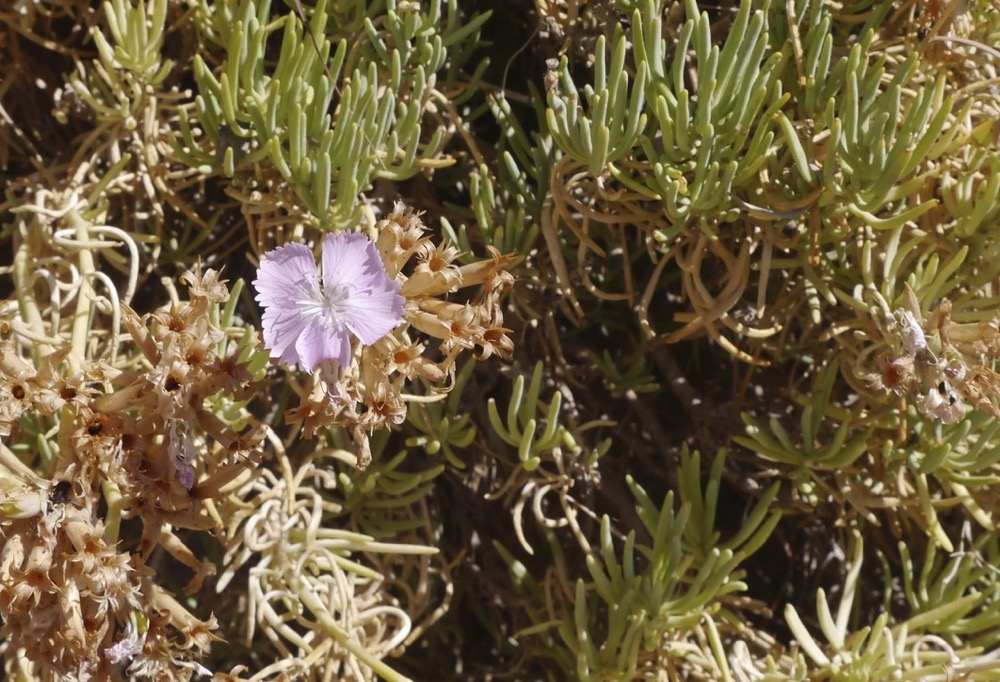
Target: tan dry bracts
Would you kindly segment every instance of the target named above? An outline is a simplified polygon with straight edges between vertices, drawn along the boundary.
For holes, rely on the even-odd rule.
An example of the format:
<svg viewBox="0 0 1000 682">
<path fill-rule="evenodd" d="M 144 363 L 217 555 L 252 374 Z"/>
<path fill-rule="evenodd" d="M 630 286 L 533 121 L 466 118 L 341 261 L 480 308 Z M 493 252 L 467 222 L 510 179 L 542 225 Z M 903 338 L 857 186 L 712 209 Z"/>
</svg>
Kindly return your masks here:
<svg viewBox="0 0 1000 682">
<path fill-rule="evenodd" d="M 184 679 L 205 670 L 195 661 L 208 651 L 216 619 L 196 617 L 165 589 L 150 560 L 159 550 L 189 569 L 186 592 L 196 591 L 215 566 L 186 545 L 187 531 L 205 531 L 217 525 L 207 511 L 208 502 L 222 497 L 221 489 L 260 460 L 255 429 L 227 423 L 206 408 L 207 401 L 228 401 L 234 405 L 253 393 L 255 385 L 239 346 L 220 353 L 225 333 L 211 320 L 230 293 L 214 270 L 183 274 L 191 295 L 143 317 L 122 305 L 124 325 L 138 352 L 119 367 L 83 357 L 71 368 L 66 347 L 37 360 L 37 370 L 12 339 L 0 344 L 0 522 L 0 597 L 1 637 L 21 655 L 22 669 L 40 679 L 109 679 L 115 670 L 157 678 Z M 46 444 L 47 461 L 21 462 L 26 437 Z"/>
</svg>

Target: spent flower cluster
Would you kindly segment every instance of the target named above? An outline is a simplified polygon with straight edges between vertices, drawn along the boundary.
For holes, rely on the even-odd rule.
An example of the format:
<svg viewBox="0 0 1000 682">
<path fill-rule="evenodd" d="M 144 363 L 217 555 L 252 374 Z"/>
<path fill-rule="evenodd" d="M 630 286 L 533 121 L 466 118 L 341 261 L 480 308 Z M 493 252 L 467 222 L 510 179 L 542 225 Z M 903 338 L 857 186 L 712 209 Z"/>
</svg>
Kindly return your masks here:
<svg viewBox="0 0 1000 682">
<path fill-rule="evenodd" d="M 868 382 L 875 388 L 911 397 L 922 414 L 947 424 L 955 423 L 963 419 L 971 407 L 1000 418 L 1000 376 L 991 367 L 1000 354 L 1000 320 L 995 319 L 969 323 L 958 323 L 951 319 L 951 303 L 944 298 L 926 320 L 922 317 L 918 300 L 912 289 L 906 287 L 904 293 L 905 307 L 884 316 L 889 349 L 876 356 L 877 371 L 867 373 Z"/>
<path fill-rule="evenodd" d="M 15 341 L 4 341 L 0 351 L 0 436 L 0 532 L 4 541 L 0 556 L 0 635 L 18 655 L 18 673 L 37 679 L 110 679 L 116 670 L 157 679 L 185 679 L 204 669 L 196 662 L 209 648 L 217 620 L 196 618 L 162 585 L 150 560 L 155 555 L 168 556 L 192 572 L 186 591 L 192 594 L 216 568 L 185 545 L 186 531 L 204 531 L 216 526 L 205 501 L 223 497 L 222 489 L 258 462 L 257 431 L 227 424 L 206 406 L 209 400 L 243 401 L 256 390 L 245 355 L 251 343 L 220 353 L 225 333 L 212 319 L 230 293 L 213 270 L 182 275 L 191 295 L 143 317 L 122 304 L 123 321 L 138 352 L 136 360 L 119 367 L 82 357 L 68 363 L 69 347 L 54 351 L 33 365 Z M 17 452 L 30 437 L 29 429 L 50 440 L 51 461 L 37 473 L 21 461 Z"/>
</svg>

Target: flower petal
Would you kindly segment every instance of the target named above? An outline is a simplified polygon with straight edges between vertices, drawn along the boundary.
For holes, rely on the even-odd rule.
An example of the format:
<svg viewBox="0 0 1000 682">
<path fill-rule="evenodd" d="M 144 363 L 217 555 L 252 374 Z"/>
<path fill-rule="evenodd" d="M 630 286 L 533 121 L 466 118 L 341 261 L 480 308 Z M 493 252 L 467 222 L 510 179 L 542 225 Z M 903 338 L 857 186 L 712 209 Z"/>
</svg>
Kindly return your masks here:
<svg viewBox="0 0 1000 682">
<path fill-rule="evenodd" d="M 340 284 L 351 284 L 365 288 L 367 282 L 380 273 L 385 277 L 385 268 L 371 240 L 365 234 L 348 232 L 330 233 L 323 239 L 322 256 L 322 273 L 325 286 L 330 287 Z"/>
<path fill-rule="evenodd" d="M 351 355 L 351 342 L 346 329 L 339 326 L 324 323 L 324 318 L 316 318 L 308 324 L 298 337 L 295 343 L 295 349 L 298 355 L 300 367 L 305 371 L 311 372 L 322 362 L 332 360 L 342 367 L 350 363 Z"/>
<path fill-rule="evenodd" d="M 253 284 L 258 293 L 256 299 L 264 308 L 262 319 L 262 331 L 266 348 L 282 363 L 292 366 L 300 362 L 296 343 L 311 318 L 303 313 L 303 301 L 319 298 L 318 274 L 314 257 L 310 249 L 303 244 L 289 243 L 266 253 Z"/>
<path fill-rule="evenodd" d="M 366 291 L 357 292 L 346 301 L 341 311 L 341 319 L 348 329 L 366 345 L 371 345 L 390 333 L 403 319 L 403 298 L 400 294 L 397 283 L 387 278 L 385 282 Z"/>
<path fill-rule="evenodd" d="M 292 303 L 286 307 L 273 307 L 265 310 L 262 316 L 262 328 L 265 346 L 281 362 L 287 365 L 296 365 L 299 361 L 299 356 L 296 350 L 296 342 L 310 321 L 298 311 Z"/>
<path fill-rule="evenodd" d="M 290 243 L 267 252 L 258 270 L 257 277 L 252 284 L 258 293 L 255 300 L 267 309 L 272 306 L 292 307 L 295 303 L 296 289 L 291 284 L 318 280 L 315 258 L 309 248 L 302 244 Z"/>
<path fill-rule="evenodd" d="M 322 256 L 324 288 L 331 294 L 346 287 L 349 295 L 338 300 L 338 319 L 365 345 L 373 344 L 386 335 L 402 321 L 404 299 L 399 293 L 399 285 L 387 275 L 384 264 L 373 242 L 361 233 L 340 233 L 328 236 L 324 239 Z"/>
</svg>

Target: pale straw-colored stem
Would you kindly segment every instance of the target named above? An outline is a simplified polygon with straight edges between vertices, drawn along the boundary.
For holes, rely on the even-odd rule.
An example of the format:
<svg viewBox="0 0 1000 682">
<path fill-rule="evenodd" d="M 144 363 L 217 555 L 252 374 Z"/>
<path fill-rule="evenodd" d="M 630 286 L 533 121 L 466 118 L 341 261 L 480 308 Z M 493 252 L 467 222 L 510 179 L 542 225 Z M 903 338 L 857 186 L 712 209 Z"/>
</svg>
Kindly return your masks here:
<svg viewBox="0 0 1000 682">
<path fill-rule="evenodd" d="M 126 506 L 126 502 L 117 484 L 106 477 L 102 482 L 102 490 L 107 506 L 107 512 L 105 518 L 105 527 L 103 538 L 108 545 L 116 546 L 119 535 L 122 512 Z"/>
<path fill-rule="evenodd" d="M 71 337 L 71 350 L 68 358 L 71 367 L 74 372 L 81 370 L 86 356 L 86 347 L 89 337 L 94 295 L 91 275 L 96 271 L 93 253 L 87 248 L 80 248 L 78 255 L 78 262 L 80 273 L 80 288 L 77 297 L 76 308 L 73 318 Z M 74 230 L 78 241 L 83 242 L 89 241 L 89 223 L 74 209 L 67 216 L 67 221 Z"/>
<path fill-rule="evenodd" d="M 42 316 L 34 297 L 32 270 L 30 262 L 30 250 L 26 242 L 22 242 L 15 253 L 14 262 L 14 272 L 15 288 L 21 316 L 32 332 L 38 337 L 43 338 L 47 337 Z M 53 348 L 46 343 L 39 343 L 35 346 L 39 357 L 43 357 L 53 352 Z"/>
<path fill-rule="evenodd" d="M 342 629 L 329 614 L 324 603 L 320 600 L 312 590 L 304 585 L 305 589 L 298 590 L 297 595 L 323 626 L 327 632 L 337 643 L 387 682 L 411 682 L 410 679 L 397 672 L 367 651 L 359 642 L 352 641 L 347 632 Z"/>
</svg>

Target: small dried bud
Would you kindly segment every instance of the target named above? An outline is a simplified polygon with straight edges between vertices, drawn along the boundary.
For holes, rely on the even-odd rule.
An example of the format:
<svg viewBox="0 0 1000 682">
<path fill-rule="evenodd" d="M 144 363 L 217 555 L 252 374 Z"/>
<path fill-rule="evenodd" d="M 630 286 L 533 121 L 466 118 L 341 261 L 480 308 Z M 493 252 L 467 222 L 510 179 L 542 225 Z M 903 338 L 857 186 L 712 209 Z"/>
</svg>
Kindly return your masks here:
<svg viewBox="0 0 1000 682">
<path fill-rule="evenodd" d="M 906 352 L 910 357 L 916 357 L 922 352 L 928 350 L 928 345 L 924 331 L 913 313 L 907 310 L 902 310 L 897 313 L 900 322 L 902 339 L 903 345 Z"/>
</svg>

